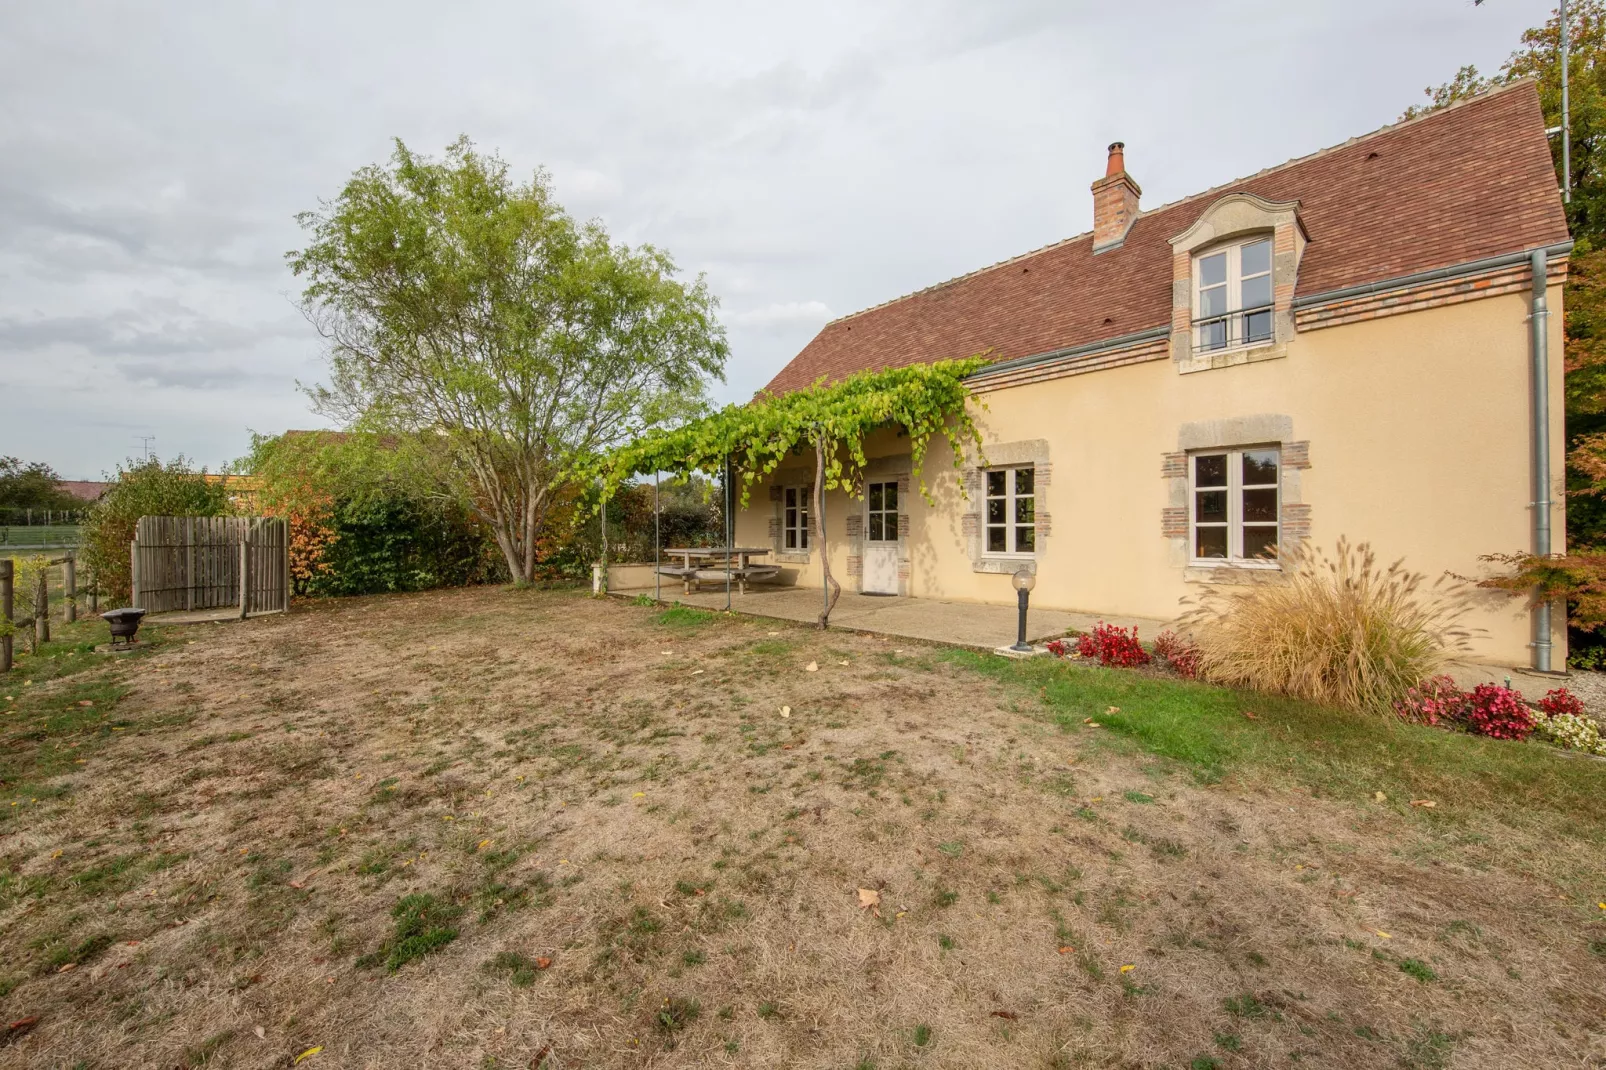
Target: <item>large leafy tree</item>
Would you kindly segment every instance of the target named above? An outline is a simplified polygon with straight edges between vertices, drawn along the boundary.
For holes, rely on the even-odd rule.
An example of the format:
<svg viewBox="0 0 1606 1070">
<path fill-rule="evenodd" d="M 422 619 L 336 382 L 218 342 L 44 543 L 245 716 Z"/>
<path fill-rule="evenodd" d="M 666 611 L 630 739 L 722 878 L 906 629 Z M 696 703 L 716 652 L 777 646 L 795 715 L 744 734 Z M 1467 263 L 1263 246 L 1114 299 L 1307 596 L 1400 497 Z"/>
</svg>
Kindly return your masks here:
<svg viewBox="0 0 1606 1070">
<path fill-rule="evenodd" d="M 504 162 L 460 138 L 439 161 L 415 154 L 399 141 L 389 162 L 357 170 L 336 199 L 298 217 L 310 240 L 287 259 L 305 281 L 301 307 L 329 343 L 330 383 L 311 391 L 317 409 L 359 429 L 401 435 L 400 441 L 417 444 L 443 493 L 466 493 L 492 534 L 516 582 L 532 579 L 542 524 L 584 462 L 634 434 L 701 409 L 707 379 L 721 377 L 728 349 L 704 278 L 682 281 L 669 254 L 653 247 L 615 244 L 599 222 L 577 223 L 557 203 L 544 171 L 516 183 Z"/>
<path fill-rule="evenodd" d="M 83 504 L 64 492 L 60 487 L 60 478 L 50 466 L 42 462 L 23 462 L 20 458 L 0 456 L 0 508 L 67 509 L 79 508 Z"/>
</svg>

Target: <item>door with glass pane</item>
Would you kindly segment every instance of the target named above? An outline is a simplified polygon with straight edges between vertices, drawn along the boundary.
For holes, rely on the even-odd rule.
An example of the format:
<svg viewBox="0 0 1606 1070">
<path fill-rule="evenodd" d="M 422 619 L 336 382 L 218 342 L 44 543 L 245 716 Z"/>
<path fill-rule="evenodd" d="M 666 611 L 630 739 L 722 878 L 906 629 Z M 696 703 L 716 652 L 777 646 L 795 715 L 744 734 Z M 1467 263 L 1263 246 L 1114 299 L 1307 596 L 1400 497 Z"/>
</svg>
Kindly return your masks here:
<svg viewBox="0 0 1606 1070">
<path fill-rule="evenodd" d="M 870 482 L 867 486 L 862 588 L 863 593 L 898 594 L 898 485 L 896 481 Z"/>
</svg>

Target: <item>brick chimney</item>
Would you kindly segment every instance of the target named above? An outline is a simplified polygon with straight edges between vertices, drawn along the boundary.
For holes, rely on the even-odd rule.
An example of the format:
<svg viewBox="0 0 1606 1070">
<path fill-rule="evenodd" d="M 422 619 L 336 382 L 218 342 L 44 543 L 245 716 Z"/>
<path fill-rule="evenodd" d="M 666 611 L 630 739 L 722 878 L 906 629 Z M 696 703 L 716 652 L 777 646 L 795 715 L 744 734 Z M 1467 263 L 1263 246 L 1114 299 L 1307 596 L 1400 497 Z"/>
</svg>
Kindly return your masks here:
<svg viewBox="0 0 1606 1070">
<path fill-rule="evenodd" d="M 1124 165 L 1124 143 L 1116 142 L 1109 146 L 1106 176 L 1091 185 L 1094 201 L 1094 226 L 1093 251 L 1097 253 L 1120 246 L 1139 210 L 1140 188 L 1126 171 Z"/>
</svg>

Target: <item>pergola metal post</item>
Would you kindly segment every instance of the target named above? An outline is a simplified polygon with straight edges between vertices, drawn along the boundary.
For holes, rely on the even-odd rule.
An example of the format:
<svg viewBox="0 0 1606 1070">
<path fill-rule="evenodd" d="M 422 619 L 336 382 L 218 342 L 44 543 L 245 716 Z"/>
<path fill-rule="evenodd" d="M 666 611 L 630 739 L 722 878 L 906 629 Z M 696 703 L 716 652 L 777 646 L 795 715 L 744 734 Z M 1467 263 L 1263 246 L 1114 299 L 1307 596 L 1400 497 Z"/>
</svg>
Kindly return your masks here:
<svg viewBox="0 0 1606 1070">
<path fill-rule="evenodd" d="M 734 527 L 732 513 L 732 494 L 731 481 L 732 461 L 728 454 L 725 461 L 723 477 L 725 502 L 725 569 L 726 573 L 725 584 L 727 599 L 725 608 L 727 613 L 732 609 L 731 593 L 732 573 L 732 554 L 734 550 Z"/>
<path fill-rule="evenodd" d="M 655 590 L 655 602 L 661 600 L 660 548 L 661 544 L 660 521 L 660 483 L 661 473 L 654 472 L 654 560 Z"/>
<path fill-rule="evenodd" d="M 1561 72 L 1561 95 L 1563 150 L 1563 194 L 1565 202 L 1570 203 L 1571 195 L 1570 156 L 1569 62 L 1570 43 L 1566 0 L 1559 0 L 1558 12 Z"/>
</svg>

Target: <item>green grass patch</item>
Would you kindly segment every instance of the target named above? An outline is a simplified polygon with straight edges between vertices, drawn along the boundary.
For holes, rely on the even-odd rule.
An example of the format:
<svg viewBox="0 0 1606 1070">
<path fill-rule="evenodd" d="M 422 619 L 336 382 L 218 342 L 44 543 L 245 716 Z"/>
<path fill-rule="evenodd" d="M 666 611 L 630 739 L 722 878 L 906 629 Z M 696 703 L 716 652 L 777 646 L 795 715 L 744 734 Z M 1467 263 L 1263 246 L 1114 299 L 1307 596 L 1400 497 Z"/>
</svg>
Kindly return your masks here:
<svg viewBox="0 0 1606 1070">
<path fill-rule="evenodd" d="M 717 615 L 713 612 L 677 603 L 669 608 L 656 614 L 654 618 L 655 622 L 662 627 L 679 630 L 697 630 L 707 626 L 715 621 Z"/>
<path fill-rule="evenodd" d="M 434 952 L 454 941 L 459 934 L 454 925 L 463 912 L 462 908 L 431 893 L 416 893 L 401 898 L 392 910 L 395 926 L 392 936 L 376 951 L 358 959 L 358 966 L 368 968 L 383 966 L 393 973 L 409 962 Z"/>
<path fill-rule="evenodd" d="M 1091 745 L 1141 750 L 1174 760 L 1204 783 L 1247 772 L 1288 778 L 1319 793 L 1362 801 L 1382 790 L 1400 808 L 1411 798 L 1431 798 L 1440 804 L 1433 811 L 1413 811 L 1419 821 L 1455 821 L 1482 818 L 1553 834 L 1606 843 L 1606 812 L 1595 804 L 1606 792 L 1606 763 L 1575 760 L 1538 742 L 1512 743 L 1322 707 L 1291 699 L 1124 671 L 1072 665 L 1056 659 L 1009 660 L 975 652 L 951 650 L 940 654 L 949 664 L 986 676 L 1038 698 L 1047 715 L 1065 730 L 1081 732 Z M 1098 721 L 1100 729 L 1086 729 L 1087 719 Z"/>
</svg>

